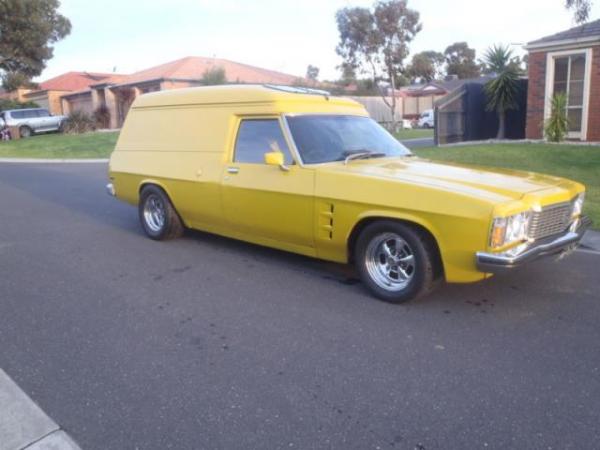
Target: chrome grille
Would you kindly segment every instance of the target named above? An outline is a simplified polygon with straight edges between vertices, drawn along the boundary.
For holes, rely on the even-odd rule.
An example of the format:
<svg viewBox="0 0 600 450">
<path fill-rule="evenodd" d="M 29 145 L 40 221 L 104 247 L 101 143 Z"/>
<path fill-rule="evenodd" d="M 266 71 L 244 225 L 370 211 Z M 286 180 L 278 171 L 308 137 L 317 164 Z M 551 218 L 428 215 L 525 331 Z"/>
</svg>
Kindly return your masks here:
<svg viewBox="0 0 600 450">
<path fill-rule="evenodd" d="M 573 206 L 572 202 L 565 202 L 551 205 L 544 207 L 541 211 L 533 213 L 529 224 L 528 233 L 529 238 L 534 239 L 539 239 L 564 232 L 570 224 Z"/>
</svg>

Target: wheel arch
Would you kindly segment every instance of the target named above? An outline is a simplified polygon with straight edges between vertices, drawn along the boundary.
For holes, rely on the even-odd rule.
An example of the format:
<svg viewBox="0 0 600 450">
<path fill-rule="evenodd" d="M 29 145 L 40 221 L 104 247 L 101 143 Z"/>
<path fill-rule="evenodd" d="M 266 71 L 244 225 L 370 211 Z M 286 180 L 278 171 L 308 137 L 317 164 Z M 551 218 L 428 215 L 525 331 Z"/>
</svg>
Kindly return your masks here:
<svg viewBox="0 0 600 450">
<path fill-rule="evenodd" d="M 145 187 L 150 186 L 155 186 L 161 189 L 167 196 L 173 204 L 173 198 L 166 185 L 158 180 L 154 179 L 145 179 L 140 182 L 137 193 L 138 197 L 138 203 L 139 203 L 141 196 L 142 191 Z"/>
<path fill-rule="evenodd" d="M 374 213 L 362 215 L 357 221 L 350 232 L 347 241 L 347 247 L 348 263 L 354 263 L 354 254 L 357 240 L 361 232 L 370 224 L 380 221 L 392 221 L 404 224 L 413 228 L 424 234 L 430 241 L 436 251 L 436 258 L 440 272 L 439 275 L 444 276 L 445 272 L 444 268 L 443 251 L 443 247 L 440 243 L 439 235 L 433 226 L 424 220 L 418 217 L 407 215 L 391 215 L 383 213 L 378 213 Z"/>
<path fill-rule="evenodd" d="M 183 222 L 187 224 L 184 220 L 174 200 L 174 198 L 169 188 L 165 184 L 158 180 L 154 179 L 145 179 L 140 182 L 137 193 L 137 204 L 139 204 L 141 197 L 141 193 L 144 188 L 148 186 L 155 186 L 159 188 L 164 192 L 174 209 L 176 213 Z"/>
</svg>

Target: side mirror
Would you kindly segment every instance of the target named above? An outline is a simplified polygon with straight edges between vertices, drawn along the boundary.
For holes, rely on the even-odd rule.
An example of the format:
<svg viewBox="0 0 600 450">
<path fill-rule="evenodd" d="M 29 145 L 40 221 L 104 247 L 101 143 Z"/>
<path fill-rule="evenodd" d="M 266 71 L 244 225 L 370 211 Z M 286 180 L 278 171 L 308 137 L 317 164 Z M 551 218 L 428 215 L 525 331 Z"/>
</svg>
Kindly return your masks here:
<svg viewBox="0 0 600 450">
<path fill-rule="evenodd" d="M 279 151 L 271 151 L 273 152 L 268 152 L 264 154 L 264 160 L 267 165 L 274 165 L 279 166 L 282 170 L 287 171 L 289 170 L 289 167 L 285 165 L 284 154 Z"/>
</svg>

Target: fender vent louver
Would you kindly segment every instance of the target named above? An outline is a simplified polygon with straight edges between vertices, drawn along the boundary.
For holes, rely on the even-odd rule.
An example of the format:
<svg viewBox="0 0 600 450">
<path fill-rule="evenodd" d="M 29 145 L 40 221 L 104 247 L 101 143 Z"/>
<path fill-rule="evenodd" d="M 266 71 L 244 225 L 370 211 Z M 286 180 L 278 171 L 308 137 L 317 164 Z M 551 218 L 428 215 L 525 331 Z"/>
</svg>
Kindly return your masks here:
<svg viewBox="0 0 600 450">
<path fill-rule="evenodd" d="M 319 227 L 318 234 L 321 239 L 326 239 L 330 240 L 333 238 L 334 222 L 334 205 L 329 203 L 321 203 L 319 210 Z"/>
</svg>

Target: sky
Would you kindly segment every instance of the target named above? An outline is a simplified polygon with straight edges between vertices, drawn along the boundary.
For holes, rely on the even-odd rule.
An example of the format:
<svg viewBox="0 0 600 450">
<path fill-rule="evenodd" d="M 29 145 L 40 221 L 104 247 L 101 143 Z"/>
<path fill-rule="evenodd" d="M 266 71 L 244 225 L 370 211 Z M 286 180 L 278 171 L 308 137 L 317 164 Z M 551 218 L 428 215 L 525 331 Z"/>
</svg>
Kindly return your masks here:
<svg viewBox="0 0 600 450">
<path fill-rule="evenodd" d="M 37 82 L 71 71 L 130 73 L 187 56 L 218 57 L 301 76 L 305 75 L 307 66 L 311 64 L 320 68 L 320 79 L 337 79 L 340 75 L 336 68 L 341 61 L 334 51 L 339 39 L 334 14 L 339 8 L 350 6 L 370 6 L 374 1 L 348 0 L 104 0 L 99 2 L 86 0 L 62 0 L 60 10 L 72 23 L 72 33 L 54 46 L 54 55 Z M 476 50 L 479 57 L 490 44 L 512 44 L 515 51 L 522 54 L 521 44 L 574 26 L 571 14 L 563 8 L 564 0 L 408 0 L 409 7 L 419 11 L 423 28 L 409 47 L 412 53 L 427 50 L 441 51 L 454 42 L 465 41 Z M 593 5 L 591 19 L 600 18 L 600 0 Z"/>
</svg>

